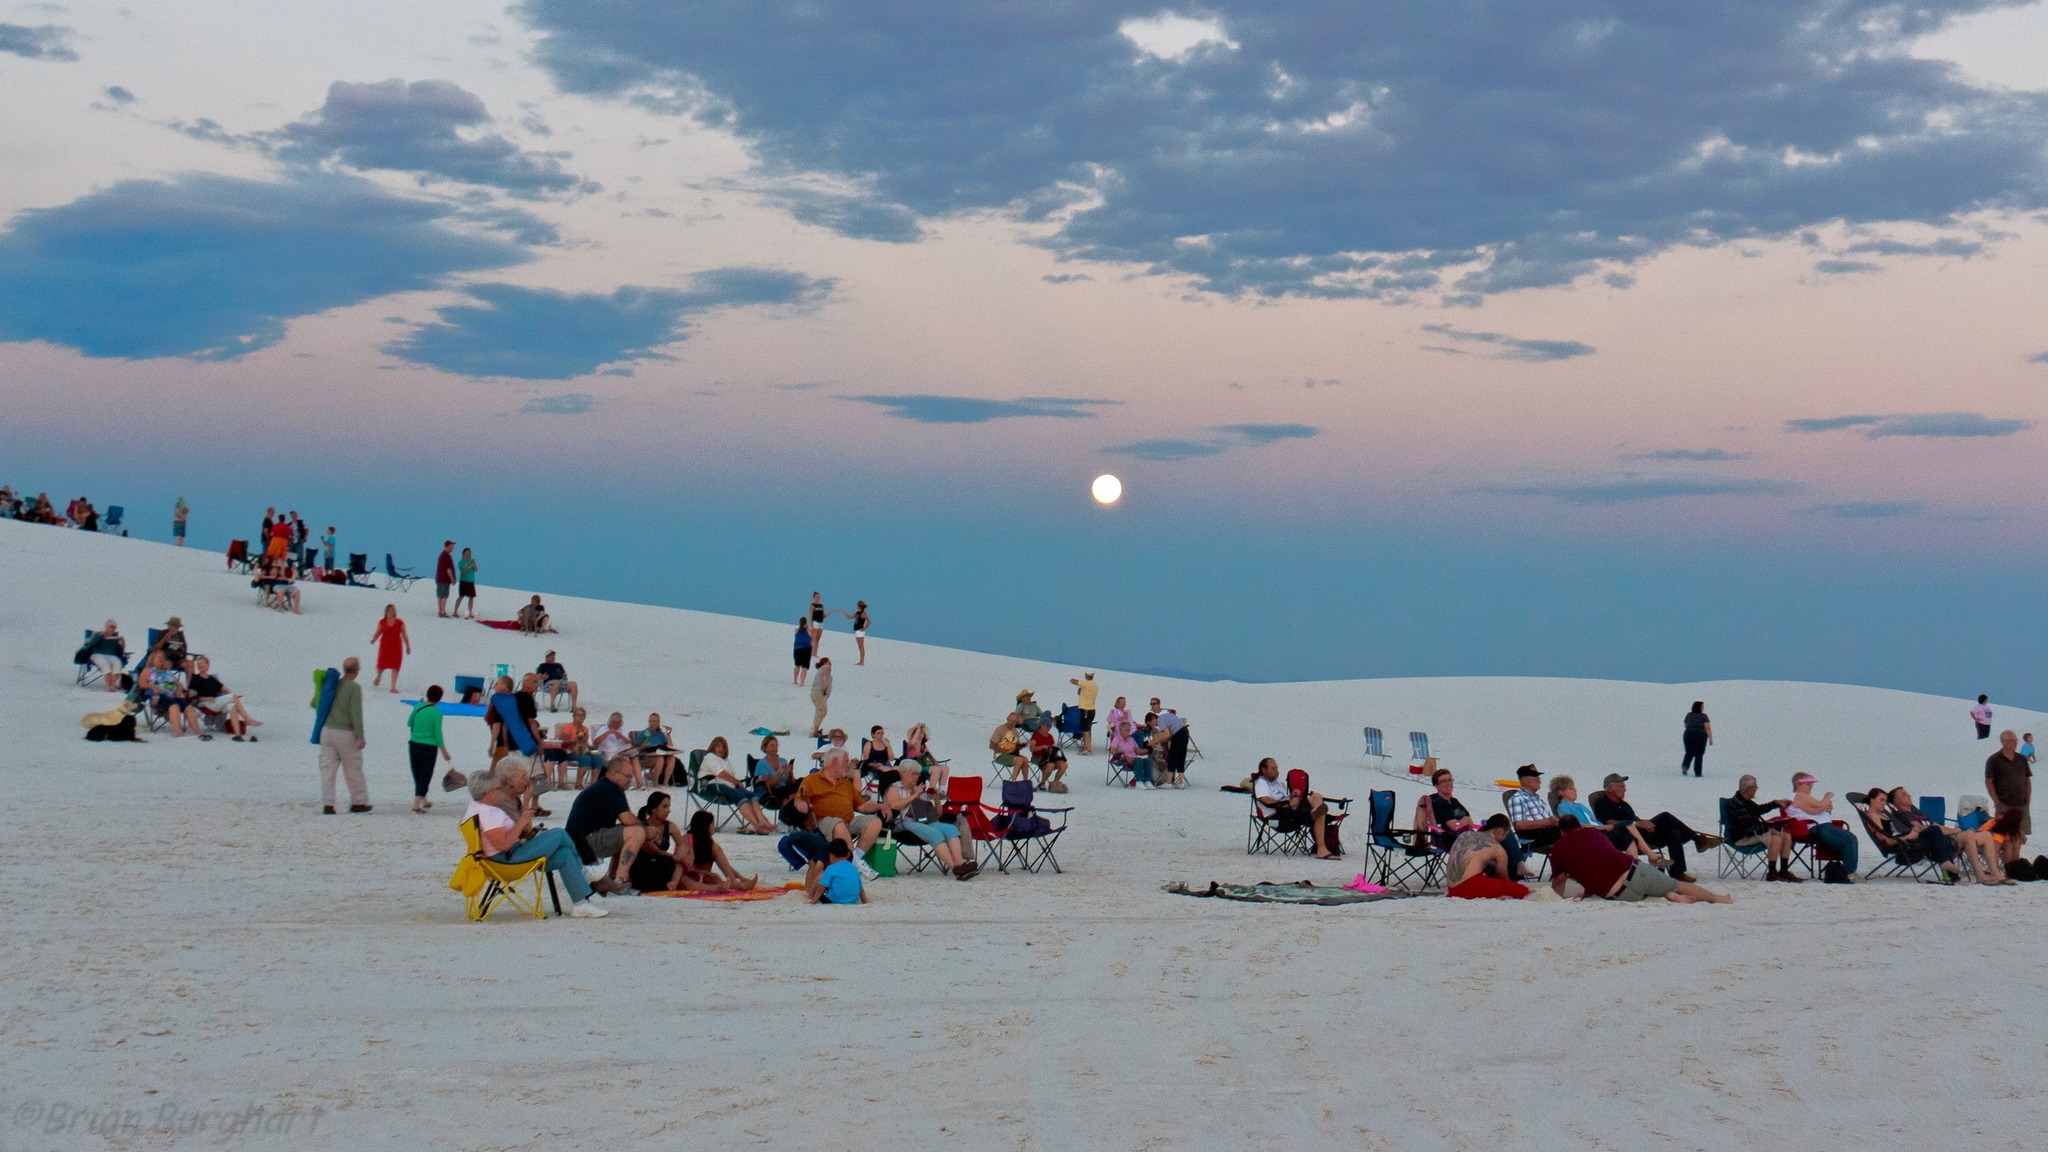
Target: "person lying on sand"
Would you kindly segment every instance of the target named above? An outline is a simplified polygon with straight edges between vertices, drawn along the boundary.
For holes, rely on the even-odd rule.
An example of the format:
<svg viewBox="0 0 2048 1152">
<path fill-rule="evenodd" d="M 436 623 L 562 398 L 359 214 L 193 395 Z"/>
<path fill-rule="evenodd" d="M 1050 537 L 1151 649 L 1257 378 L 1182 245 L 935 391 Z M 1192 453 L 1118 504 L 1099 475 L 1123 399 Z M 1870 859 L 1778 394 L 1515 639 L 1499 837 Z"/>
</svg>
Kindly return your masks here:
<svg viewBox="0 0 2048 1152">
<path fill-rule="evenodd" d="M 1603 828 L 1581 826 L 1576 817 L 1564 816 L 1559 819 L 1560 836 L 1551 853 L 1552 887 L 1562 897 L 1566 892 L 1566 880 L 1575 880 L 1587 896 L 1633 903 L 1659 897 L 1673 903 L 1732 903 L 1732 896 L 1719 895 L 1691 881 L 1681 881 L 1659 870 L 1646 859 L 1636 858 L 1612 845 Z"/>
</svg>

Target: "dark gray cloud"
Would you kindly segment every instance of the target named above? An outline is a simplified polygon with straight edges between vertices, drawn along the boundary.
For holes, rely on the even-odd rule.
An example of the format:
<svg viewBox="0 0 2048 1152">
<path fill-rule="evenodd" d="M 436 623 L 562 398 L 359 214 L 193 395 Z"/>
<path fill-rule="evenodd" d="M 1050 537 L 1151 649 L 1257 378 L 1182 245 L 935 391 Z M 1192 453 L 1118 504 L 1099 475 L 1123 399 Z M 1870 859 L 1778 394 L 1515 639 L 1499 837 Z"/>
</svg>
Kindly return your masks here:
<svg viewBox="0 0 2048 1152">
<path fill-rule="evenodd" d="M 933 424 L 978 424 L 1000 419 L 1040 417 L 1067 419 L 1093 418 L 1095 408 L 1116 405 L 1119 401 L 1105 399 L 1037 396 L 1003 400 L 929 394 L 902 394 L 898 395 L 852 395 L 839 398 L 881 408 L 890 416 L 918 423 Z"/>
<path fill-rule="evenodd" d="M 522 413 L 549 415 L 572 415 L 585 414 L 595 410 L 598 404 L 592 395 L 584 392 L 532 397 L 519 408 Z"/>
<path fill-rule="evenodd" d="M 811 306 L 828 296 L 835 283 L 783 270 L 741 267 L 702 271 L 683 289 L 626 286 L 608 294 L 580 294 L 506 284 L 476 284 L 463 289 L 469 301 L 437 309 L 438 319 L 385 346 L 385 352 L 400 359 L 463 376 L 555 381 L 587 375 L 613 362 L 665 358 L 659 349 L 688 338 L 689 319 L 715 309 L 767 305 Z"/>
<path fill-rule="evenodd" d="M 69 43 L 75 33 L 71 28 L 53 25 L 27 26 L 0 22 L 0 53 L 11 54 L 24 58 L 66 62 L 76 61 L 79 57 Z"/>
<path fill-rule="evenodd" d="M 1055 252 L 1188 277 L 1207 291 L 1264 296 L 1388 296 L 1432 292 L 1469 303 L 1486 294 L 1608 275 L 1674 247 L 1786 236 L 1819 224 L 1950 223 L 1963 213 L 2048 206 L 2048 96 L 1975 88 L 1952 65 L 1913 57 L 1906 47 L 1958 16 L 2001 6 L 2007 0 L 1728 0 L 1724 3 L 1615 6 L 1602 0 L 1472 0 L 1454 9 L 1389 9 L 1342 0 L 1211 0 L 1188 13 L 1220 24 L 1222 40 L 1170 59 L 1136 50 L 1119 25 L 1160 13 L 1159 0 L 1018 5 L 1008 0 L 921 0 L 885 5 L 646 0 L 521 0 L 514 11 L 539 33 L 538 56 L 566 90 L 616 97 L 737 133 L 772 174 L 818 173 L 857 183 L 878 208 L 923 219 L 993 210 L 1045 224 Z"/>
<path fill-rule="evenodd" d="M 2048 350 L 2031 356 L 2027 358 L 2027 363 L 2048 364 Z"/>
<path fill-rule="evenodd" d="M 372 83 L 334 82 L 329 88 L 322 108 L 270 135 L 279 158 L 313 165 L 330 160 L 358 169 L 384 169 L 414 173 L 423 183 L 440 180 L 494 187 L 521 197 L 562 192 L 579 186 L 579 178 L 562 170 L 558 155 L 525 151 L 501 135 L 484 130 L 493 122 L 482 100 L 450 81 L 430 79 L 411 82 L 394 79 Z"/>
<path fill-rule="evenodd" d="M 1927 507 L 1919 501 L 1855 501 L 1815 506 L 1802 510 L 1841 519 L 1889 519 L 1922 515 Z"/>
<path fill-rule="evenodd" d="M 60 206 L 30 210 L 15 217 L 0 238 L 0 341 L 42 340 L 92 356 L 134 359 L 161 357 L 233 358 L 281 340 L 289 320 L 399 292 L 433 287 L 453 273 L 506 267 L 530 259 L 525 249 L 505 238 L 465 226 L 455 206 L 396 196 L 355 177 L 307 173 L 282 184 L 192 172 L 166 180 L 127 180 Z"/>
<path fill-rule="evenodd" d="M 1577 341 L 1525 339 L 1494 332 L 1461 330 L 1445 323 L 1423 324 L 1424 330 L 1461 343 L 1481 344 L 1494 348 L 1493 359 L 1527 362 L 1550 362 L 1594 354 L 1595 347 Z M 1439 346 L 1425 346 L 1426 350 L 1461 354 L 1466 350 Z"/>
<path fill-rule="evenodd" d="M 1314 438 L 1321 431 L 1313 426 L 1296 423 L 1271 423 L 1267 424 L 1235 424 L 1211 426 L 1206 429 L 1207 435 L 1199 438 L 1155 438 L 1104 448 L 1105 453 L 1158 461 L 1173 461 L 1217 455 L 1238 448 L 1263 446 L 1287 440 Z"/>
<path fill-rule="evenodd" d="M 1874 262 L 1839 259 L 1824 259 L 1815 262 L 1813 266 L 1816 271 L 1828 274 L 1850 274 L 1869 273 L 1881 271 L 1883 266 Z"/>
<path fill-rule="evenodd" d="M 825 228 L 848 237 L 894 243 L 911 243 L 922 239 L 924 234 L 914 213 L 898 205 L 877 202 L 869 196 L 800 188 L 779 190 L 767 197 L 801 222 Z"/>
<path fill-rule="evenodd" d="M 1957 237 L 1950 236 L 1921 243 L 1916 243 L 1881 237 L 1864 240 L 1847 245 L 1841 250 L 1845 253 L 1866 254 L 1884 256 L 1939 257 L 1970 259 L 1982 254 L 1988 245 L 1986 239 Z M 2010 234 L 1999 233 L 1993 238 L 2007 238 Z"/>
<path fill-rule="evenodd" d="M 1603 479 L 1549 483 L 1495 485 L 1482 487 L 1479 491 L 1497 495 L 1548 498 L 1567 505 L 1584 506 L 1602 506 L 1693 497 L 1776 495 L 1797 491 L 1801 485 L 1771 479 L 1716 476 L 1629 476 Z"/>
<path fill-rule="evenodd" d="M 111 86 L 103 89 L 103 95 L 116 104 L 125 105 L 135 103 L 137 98 L 131 91 L 121 86 Z"/>
<path fill-rule="evenodd" d="M 1632 455 L 1624 458 L 1649 461 L 1708 463 L 1740 461 L 1750 459 L 1747 453 L 1732 453 L 1718 448 L 1697 450 L 1672 448 L 1656 450 Z"/>
<path fill-rule="evenodd" d="M 1934 438 L 1972 438 L 2009 436 L 2032 428 L 2032 420 L 2012 418 L 1991 418 L 1979 413 L 1965 412 L 1879 415 L 1849 415 L 1826 418 L 1793 419 L 1785 422 L 1786 431 L 1798 433 L 1814 433 L 1861 427 L 1867 439 L 1899 437 Z"/>
</svg>

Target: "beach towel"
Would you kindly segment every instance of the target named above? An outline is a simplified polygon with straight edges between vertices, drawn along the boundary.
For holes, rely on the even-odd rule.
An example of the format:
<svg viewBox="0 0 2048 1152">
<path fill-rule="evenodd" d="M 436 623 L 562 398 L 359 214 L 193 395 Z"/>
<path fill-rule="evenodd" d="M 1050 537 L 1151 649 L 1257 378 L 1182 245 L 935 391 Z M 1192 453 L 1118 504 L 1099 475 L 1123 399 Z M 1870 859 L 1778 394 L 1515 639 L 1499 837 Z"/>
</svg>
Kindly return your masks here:
<svg viewBox="0 0 2048 1152">
<path fill-rule="evenodd" d="M 1164 886 L 1165 891 L 1186 896 L 1219 898 L 1238 901 L 1327 906 L 1410 898 L 1416 894 L 1404 891 L 1360 892 L 1347 887 L 1313 884 L 1307 881 L 1286 884 L 1260 883 L 1248 885 L 1211 882 L 1205 891 L 1193 889 L 1183 882 L 1175 882 Z"/>
<path fill-rule="evenodd" d="M 516 699 L 512 693 L 497 693 L 492 696 L 491 707 L 498 714 L 509 737 L 522 755 L 531 757 L 539 753 L 539 745 L 535 739 L 530 726 L 519 713 Z"/>
<path fill-rule="evenodd" d="M 776 898 L 790 891 L 800 890 L 803 886 L 800 882 L 791 881 L 777 887 L 727 892 L 662 891 L 642 893 L 643 896 L 680 898 L 714 902 L 738 902 L 755 901 Z"/>
<path fill-rule="evenodd" d="M 319 745 L 326 720 L 333 705 L 341 678 L 339 671 L 333 667 L 313 672 L 315 694 L 312 704 L 316 712 L 309 743 Z"/>
<path fill-rule="evenodd" d="M 486 620 L 477 621 L 485 626 L 501 630 L 516 631 L 520 629 L 520 623 L 516 620 Z"/>
<path fill-rule="evenodd" d="M 778 736 L 790 735 L 790 730 L 775 730 L 764 727 L 757 727 L 751 730 L 749 734 L 759 737 Z"/>
<path fill-rule="evenodd" d="M 444 698 L 438 705 L 445 717 L 484 717 L 487 713 L 485 706 L 481 704 L 465 704 L 448 701 Z M 410 699 L 401 699 L 400 704 L 410 707 L 417 707 L 422 701 Z"/>
</svg>

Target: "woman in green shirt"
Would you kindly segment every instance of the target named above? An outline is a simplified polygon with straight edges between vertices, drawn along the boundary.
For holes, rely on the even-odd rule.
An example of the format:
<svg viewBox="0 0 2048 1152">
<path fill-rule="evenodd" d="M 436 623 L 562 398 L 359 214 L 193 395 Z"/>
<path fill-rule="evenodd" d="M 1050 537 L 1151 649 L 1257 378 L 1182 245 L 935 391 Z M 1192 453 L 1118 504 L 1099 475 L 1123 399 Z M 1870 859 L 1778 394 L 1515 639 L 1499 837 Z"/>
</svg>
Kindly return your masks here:
<svg viewBox="0 0 2048 1152">
<path fill-rule="evenodd" d="M 408 719 L 410 764 L 415 786 L 415 795 L 412 808 L 413 813 L 421 813 L 432 807 L 431 801 L 426 798 L 437 751 L 442 760 L 453 760 L 443 740 L 443 713 L 439 705 L 444 693 L 439 685 L 431 685 L 427 691 L 424 701 L 415 706 Z"/>
<path fill-rule="evenodd" d="M 455 605 L 455 615 L 462 615 L 462 604 L 465 599 L 469 602 L 468 619 L 476 620 L 475 607 L 477 565 L 470 548 L 465 547 L 457 565 L 458 593 Z"/>
</svg>

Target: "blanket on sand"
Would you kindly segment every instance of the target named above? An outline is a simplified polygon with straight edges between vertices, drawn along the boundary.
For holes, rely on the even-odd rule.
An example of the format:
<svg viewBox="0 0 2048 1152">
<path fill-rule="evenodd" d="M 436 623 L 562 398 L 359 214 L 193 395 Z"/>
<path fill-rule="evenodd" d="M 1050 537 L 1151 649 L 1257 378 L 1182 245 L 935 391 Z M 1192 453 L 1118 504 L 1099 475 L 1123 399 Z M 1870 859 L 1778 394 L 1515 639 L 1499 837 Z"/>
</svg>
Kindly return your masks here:
<svg viewBox="0 0 2048 1152">
<path fill-rule="evenodd" d="M 1212 882 L 1203 890 L 1192 888 L 1184 882 L 1176 882 L 1163 886 L 1166 892 L 1197 897 L 1210 897 L 1241 901 L 1317 905 L 1325 906 L 1408 898 L 1416 894 L 1403 891 L 1362 892 L 1343 887 L 1314 884 L 1306 880 L 1288 884 L 1260 883 L 1247 885 Z"/>
<path fill-rule="evenodd" d="M 801 890 L 802 884 L 798 882 L 791 882 L 779 887 L 765 888 L 727 892 L 662 891 L 641 893 L 642 896 L 683 898 L 715 902 L 738 902 L 763 900 L 778 897 L 790 891 Z"/>
</svg>

